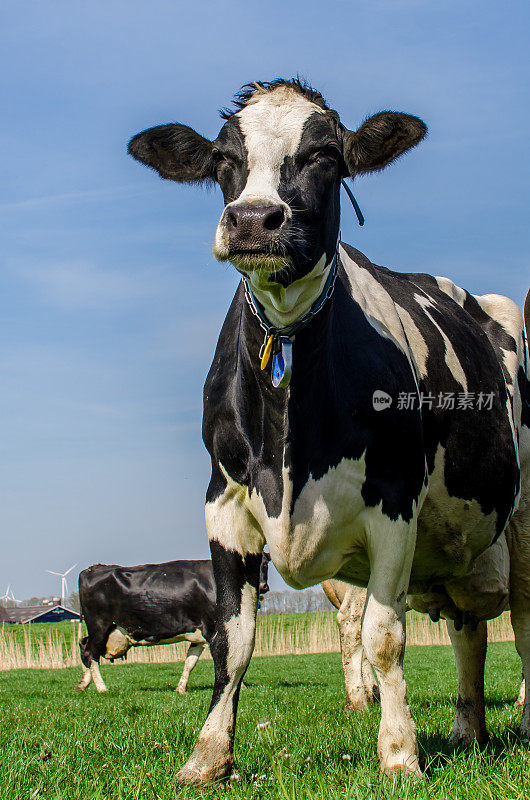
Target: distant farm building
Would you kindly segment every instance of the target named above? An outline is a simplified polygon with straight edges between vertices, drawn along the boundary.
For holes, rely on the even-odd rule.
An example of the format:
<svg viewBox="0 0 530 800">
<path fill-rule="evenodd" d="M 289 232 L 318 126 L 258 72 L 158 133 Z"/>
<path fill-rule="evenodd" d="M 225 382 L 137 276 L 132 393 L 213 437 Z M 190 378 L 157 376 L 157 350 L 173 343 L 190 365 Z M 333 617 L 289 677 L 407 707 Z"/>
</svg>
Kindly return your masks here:
<svg viewBox="0 0 530 800">
<path fill-rule="evenodd" d="M 27 607 L 0 608 L 0 622 L 13 623 L 11 624 L 19 623 L 23 624 L 33 622 L 41 623 L 67 621 L 80 621 L 80 614 L 60 604 L 56 604 L 52 606 L 48 605 L 31 606 Z"/>
</svg>

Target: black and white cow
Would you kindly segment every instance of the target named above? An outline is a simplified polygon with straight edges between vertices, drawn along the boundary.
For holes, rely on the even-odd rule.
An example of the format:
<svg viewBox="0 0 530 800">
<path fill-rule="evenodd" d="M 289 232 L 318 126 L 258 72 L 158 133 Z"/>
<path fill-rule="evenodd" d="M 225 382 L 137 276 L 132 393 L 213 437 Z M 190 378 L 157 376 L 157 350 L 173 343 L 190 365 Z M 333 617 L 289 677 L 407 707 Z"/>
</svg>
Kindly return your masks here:
<svg viewBox="0 0 530 800">
<path fill-rule="evenodd" d="M 191 642 L 177 690 L 181 695 L 186 692 L 189 676 L 214 632 L 214 616 L 216 593 L 211 560 L 180 560 L 171 562 L 126 567 L 115 565 L 96 564 L 82 571 L 79 577 L 79 593 L 82 615 L 89 635 L 79 640 L 83 674 L 77 686 L 78 691 L 83 691 L 93 680 L 98 692 L 108 691 L 99 669 L 100 657 L 112 660 L 125 656 L 131 647 L 160 645 L 183 641 Z M 259 579 L 259 594 L 268 592 L 268 573 L 269 553 L 263 553 L 261 557 Z"/>
<path fill-rule="evenodd" d="M 204 391 L 203 437 L 213 465 L 206 501 L 206 520 L 217 590 L 215 633 L 210 644 L 217 675 L 209 713 L 191 756 L 177 777 L 182 784 L 219 780 L 231 771 L 239 688 L 253 650 L 261 552 L 267 543 L 275 566 L 293 588 L 309 587 L 332 577 L 367 587 L 361 642 L 377 676 L 382 698 L 378 750 L 382 770 L 420 772 L 415 727 L 407 700 L 403 669 L 405 600 L 408 591 L 427 609 L 436 607 L 452 618 L 454 608 L 482 620 L 477 628 L 450 626 L 460 674 L 460 727 L 463 739 L 484 736 L 483 667 L 487 618 L 502 611 L 509 598 L 518 648 L 527 678 L 530 673 L 530 428 L 529 394 L 522 315 L 513 302 L 501 296 L 474 297 L 444 278 L 394 272 L 374 265 L 356 249 L 338 242 L 340 179 L 382 169 L 423 139 L 427 128 L 417 117 L 386 111 L 367 119 L 356 132 L 347 129 L 318 93 L 296 80 L 279 80 L 244 87 L 214 142 L 178 123 L 152 128 L 133 137 L 128 152 L 169 179 L 179 182 L 217 181 L 226 200 L 212 248 L 219 261 L 231 260 L 243 277 L 224 322 Z M 501 537 L 493 570 L 511 574 L 491 584 L 480 598 L 466 590 L 474 559 Z M 525 702 L 521 727 L 524 736 L 530 734 L 530 705 Z"/>
</svg>

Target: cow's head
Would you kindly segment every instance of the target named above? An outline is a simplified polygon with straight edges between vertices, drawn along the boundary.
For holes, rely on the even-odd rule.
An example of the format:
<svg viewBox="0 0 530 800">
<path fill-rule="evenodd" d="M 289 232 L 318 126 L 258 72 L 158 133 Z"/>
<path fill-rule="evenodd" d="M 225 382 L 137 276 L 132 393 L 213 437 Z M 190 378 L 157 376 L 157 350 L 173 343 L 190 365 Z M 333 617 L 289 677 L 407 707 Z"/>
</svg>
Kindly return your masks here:
<svg viewBox="0 0 530 800">
<path fill-rule="evenodd" d="M 259 594 L 260 598 L 269 591 L 268 578 L 268 567 L 271 557 L 268 553 L 264 552 L 263 551 L 260 571 L 259 588 Z"/>
<path fill-rule="evenodd" d="M 385 111 L 368 118 L 357 131 L 348 130 L 341 122 L 337 113 L 329 108 L 320 94 L 298 80 L 277 80 L 245 86 L 237 96 L 234 112 L 222 112 L 226 120 L 216 140 L 209 141 L 187 126 L 172 124 L 155 127 L 138 134 L 129 142 L 129 152 L 137 159 L 157 170 L 162 177 L 179 182 L 218 182 L 224 195 L 225 207 L 217 227 L 213 251 L 219 261 L 229 260 L 254 283 L 258 280 L 287 287 L 310 274 L 323 275 L 334 254 L 339 230 L 339 192 L 341 179 L 382 169 L 420 141 L 426 133 L 426 125 L 416 117 L 401 113 Z"/>
</svg>

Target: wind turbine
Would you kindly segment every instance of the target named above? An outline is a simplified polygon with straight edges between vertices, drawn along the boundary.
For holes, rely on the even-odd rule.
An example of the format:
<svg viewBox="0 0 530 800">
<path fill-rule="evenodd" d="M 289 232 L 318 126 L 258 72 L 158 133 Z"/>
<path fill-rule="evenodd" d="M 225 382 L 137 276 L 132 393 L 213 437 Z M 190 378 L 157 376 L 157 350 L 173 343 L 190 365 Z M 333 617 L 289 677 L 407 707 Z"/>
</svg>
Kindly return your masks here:
<svg viewBox="0 0 530 800">
<path fill-rule="evenodd" d="M 67 591 L 67 583 L 66 576 L 77 566 L 77 562 L 76 564 L 72 565 L 68 570 L 63 573 L 55 572 L 56 571 L 45 570 L 50 574 L 55 575 L 61 578 L 61 605 L 65 606 L 64 605 L 66 597 Z"/>
<path fill-rule="evenodd" d="M 10 593 L 10 599 L 16 604 L 20 603 L 22 601 L 15 598 L 13 592 L 11 588 Z"/>
<path fill-rule="evenodd" d="M 10 594 L 11 586 L 9 583 L 8 585 L 4 594 L 5 595 L 0 596 L 0 601 L 4 601 L 7 603 L 11 598 Z"/>
</svg>

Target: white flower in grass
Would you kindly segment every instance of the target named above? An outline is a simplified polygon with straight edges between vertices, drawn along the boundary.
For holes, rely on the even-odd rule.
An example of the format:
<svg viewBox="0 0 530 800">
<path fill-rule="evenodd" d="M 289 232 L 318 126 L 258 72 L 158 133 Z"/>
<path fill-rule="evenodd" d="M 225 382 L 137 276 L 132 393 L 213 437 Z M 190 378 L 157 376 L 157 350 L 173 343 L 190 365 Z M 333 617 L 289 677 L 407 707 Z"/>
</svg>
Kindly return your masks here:
<svg viewBox="0 0 530 800">
<path fill-rule="evenodd" d="M 272 724 L 271 721 L 263 721 L 265 722 L 258 723 L 256 727 L 258 731 L 259 730 L 263 730 L 267 728 Z"/>
<path fill-rule="evenodd" d="M 351 759 L 352 761 L 351 755 L 347 754 L 343 754 L 342 756 L 342 760 L 346 762 L 351 762 Z"/>
<path fill-rule="evenodd" d="M 241 778 L 239 774 L 237 772 L 233 772 L 230 776 L 229 780 L 230 780 L 231 783 L 239 783 L 241 782 Z"/>
<path fill-rule="evenodd" d="M 311 756 L 309 756 L 305 759 L 305 763 L 308 764 L 311 762 Z"/>
</svg>

